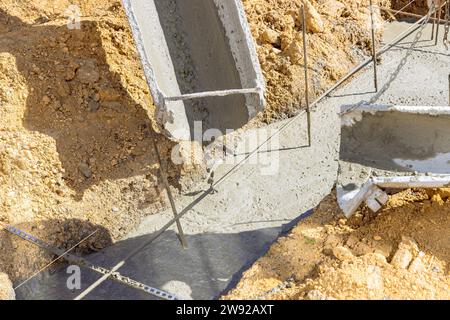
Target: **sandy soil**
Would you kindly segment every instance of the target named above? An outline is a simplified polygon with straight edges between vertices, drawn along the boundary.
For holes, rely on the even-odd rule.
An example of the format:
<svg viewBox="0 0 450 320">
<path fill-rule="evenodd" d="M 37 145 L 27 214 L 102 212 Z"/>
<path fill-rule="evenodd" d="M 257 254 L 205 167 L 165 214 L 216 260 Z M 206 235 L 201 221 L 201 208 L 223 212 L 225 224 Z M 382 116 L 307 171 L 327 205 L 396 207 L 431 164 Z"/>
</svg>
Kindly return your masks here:
<svg viewBox="0 0 450 320">
<path fill-rule="evenodd" d="M 300 109 L 305 107 L 304 92 L 304 69 L 303 42 L 300 12 L 301 0 L 243 0 L 253 34 L 256 40 L 259 57 L 267 84 L 267 96 L 268 106 L 266 111 L 260 115 L 260 120 L 269 121 L 290 116 Z M 372 46 L 370 28 L 369 1 L 351 0 L 341 1 L 330 0 L 307 2 L 308 52 L 309 57 L 308 66 L 310 72 L 311 92 L 312 97 L 317 96 L 345 74 L 365 56 L 369 54 Z M 379 11 L 375 11 L 375 19 L 381 23 L 382 19 Z M 381 0 L 379 4 L 390 7 L 390 0 Z M 377 36 L 380 41 L 383 28 L 379 28 Z"/>
<path fill-rule="evenodd" d="M 448 237 L 450 225 L 450 189 L 428 190 L 407 190 L 391 195 L 388 205 L 378 215 L 371 213 L 367 208 L 363 208 L 351 219 L 341 219 L 334 195 L 329 196 L 317 208 L 314 215 L 299 224 L 291 233 L 274 244 L 266 255 L 245 272 L 239 284 L 223 299 L 251 299 L 255 298 L 276 299 L 450 299 L 450 241 Z"/>
</svg>

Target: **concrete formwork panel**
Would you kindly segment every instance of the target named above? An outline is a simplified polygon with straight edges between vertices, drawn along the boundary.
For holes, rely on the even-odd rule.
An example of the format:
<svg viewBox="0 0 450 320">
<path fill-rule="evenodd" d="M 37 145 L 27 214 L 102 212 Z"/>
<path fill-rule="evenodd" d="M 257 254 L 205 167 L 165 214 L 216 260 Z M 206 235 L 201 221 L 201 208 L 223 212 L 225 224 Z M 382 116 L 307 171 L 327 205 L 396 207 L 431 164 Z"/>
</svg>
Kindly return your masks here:
<svg viewBox="0 0 450 320">
<path fill-rule="evenodd" d="M 450 107 L 369 105 L 365 105 L 343 115 L 342 121 L 340 157 L 340 165 L 337 190 L 338 201 L 342 209 L 347 216 L 352 215 L 364 200 L 374 212 L 387 200 L 380 199 L 384 196 L 379 188 L 407 188 L 420 187 L 424 188 L 448 186 L 450 182 L 450 115 Z"/>
<path fill-rule="evenodd" d="M 343 121 L 341 151 L 341 159 L 346 161 L 384 170 L 407 172 L 450 174 L 450 107 L 390 106 L 366 106 L 344 116 Z"/>
<path fill-rule="evenodd" d="M 236 129 L 241 127 L 264 108 L 264 82 L 254 44 L 240 0 L 220 1 L 216 0 L 122 0 L 128 17 L 154 102 L 158 109 L 158 121 L 161 127 L 168 136 L 176 140 L 200 139 L 205 130 L 213 128 L 225 133 L 226 129 Z M 188 96 L 194 93 L 205 93 L 198 97 Z M 195 130 L 201 123 L 201 128 L 195 132 L 198 136 L 193 135 Z"/>
</svg>

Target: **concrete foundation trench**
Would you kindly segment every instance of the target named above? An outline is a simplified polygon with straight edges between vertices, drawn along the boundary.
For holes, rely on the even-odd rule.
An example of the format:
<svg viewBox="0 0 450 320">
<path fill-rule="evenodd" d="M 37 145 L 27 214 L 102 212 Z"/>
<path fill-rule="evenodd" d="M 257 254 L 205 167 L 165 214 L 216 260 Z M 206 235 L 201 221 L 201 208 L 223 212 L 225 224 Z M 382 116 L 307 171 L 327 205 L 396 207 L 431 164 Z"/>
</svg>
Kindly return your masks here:
<svg viewBox="0 0 450 320">
<path fill-rule="evenodd" d="M 222 183 L 216 188 L 211 180 L 201 182 L 191 190 L 177 195 L 174 206 L 185 215 L 180 219 L 188 244 L 188 248 L 182 248 L 179 241 L 180 230 L 174 224 L 163 233 L 159 232 L 173 217 L 173 208 L 168 207 L 145 217 L 139 225 L 122 240 L 107 248 L 86 257 L 97 265 L 113 269 L 122 258 L 155 236 L 159 239 L 128 260 L 120 272 L 185 299 L 217 299 L 238 284 L 244 271 L 259 259 L 280 238 L 306 217 L 336 190 L 339 213 L 351 218 L 365 201 L 367 207 L 376 211 L 388 202 L 387 189 L 427 188 L 447 187 L 450 183 L 450 111 L 447 99 L 449 54 L 440 43 L 431 53 L 420 45 L 397 78 L 375 104 L 360 104 L 373 96 L 373 70 L 368 66 L 349 81 L 316 103 L 310 118 L 302 111 L 294 119 L 282 121 L 240 133 L 238 141 L 231 149 L 236 161 L 222 164 L 214 171 L 215 179 Z M 203 143 L 205 131 L 214 130 L 214 137 L 243 127 L 265 107 L 265 85 L 255 46 L 246 20 L 241 1 L 197 0 L 124 0 L 124 6 L 141 60 L 147 82 L 157 109 L 157 122 L 166 137 L 175 142 L 196 140 Z M 65 266 L 39 274 L 16 291 L 18 299 L 72 299 L 99 279 L 99 274 L 83 269 L 80 289 L 67 290 L 67 271 Z M 88 299 L 152 299 L 156 297 L 113 282 L 105 282 L 88 295 Z M 379 79 L 388 79 L 405 52 L 403 47 L 415 39 L 413 33 L 384 54 L 379 65 Z M 276 130 L 276 142 L 254 151 L 247 148 L 257 133 L 269 138 Z M 408 22 L 395 22 L 387 26 L 385 43 L 390 35 L 410 26 Z M 267 156 L 268 160 L 256 162 L 247 161 L 249 155 Z M 432 27 L 427 24 L 421 41 L 426 42 Z M 346 106 L 359 103 L 359 107 L 349 112 L 340 113 Z M 267 164 L 277 164 L 277 170 L 265 175 Z M 311 141 L 308 141 L 308 120 L 312 121 Z M 428 93 L 424 96 L 420 95 L 425 86 Z"/>
</svg>

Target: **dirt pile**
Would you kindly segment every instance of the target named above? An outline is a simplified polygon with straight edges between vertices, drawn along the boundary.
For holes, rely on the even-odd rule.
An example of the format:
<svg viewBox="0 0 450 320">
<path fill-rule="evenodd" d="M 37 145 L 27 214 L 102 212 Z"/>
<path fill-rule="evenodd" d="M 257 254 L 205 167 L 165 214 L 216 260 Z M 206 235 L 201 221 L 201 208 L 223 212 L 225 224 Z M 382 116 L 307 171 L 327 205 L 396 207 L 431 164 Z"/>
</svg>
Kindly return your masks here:
<svg viewBox="0 0 450 320">
<path fill-rule="evenodd" d="M 6 274 L 0 272 L 0 300 L 15 300 L 15 293 L 11 282 Z"/>
<path fill-rule="evenodd" d="M 267 84 L 267 109 L 259 118 L 265 121 L 287 117 L 292 115 L 305 106 L 304 97 L 304 68 L 303 45 L 300 8 L 303 0 L 243 0 L 253 35 L 256 40 L 259 58 Z M 317 96 L 345 74 L 365 56 L 369 54 L 372 46 L 371 42 L 369 1 L 349 0 L 330 0 L 326 1 L 306 1 L 308 37 L 308 52 L 309 56 L 308 67 L 310 72 L 311 94 Z M 379 23 L 383 21 L 379 10 L 375 10 L 375 18 Z M 390 0 L 384 0 L 379 2 L 382 6 L 390 7 Z M 379 40 L 382 33 L 382 27 L 377 31 Z"/>
<path fill-rule="evenodd" d="M 282 238 L 272 246 L 268 253 L 245 272 L 240 283 L 224 299 L 250 299 L 254 298 L 277 299 L 450 299 L 450 239 L 444 235 L 449 235 L 450 223 L 450 189 L 433 190 L 407 190 L 391 196 L 388 204 L 378 215 L 371 213 L 367 208 L 363 208 L 351 219 L 342 219 L 333 195 L 325 199 L 316 210 L 314 215 L 302 222 L 286 237 Z"/>
</svg>

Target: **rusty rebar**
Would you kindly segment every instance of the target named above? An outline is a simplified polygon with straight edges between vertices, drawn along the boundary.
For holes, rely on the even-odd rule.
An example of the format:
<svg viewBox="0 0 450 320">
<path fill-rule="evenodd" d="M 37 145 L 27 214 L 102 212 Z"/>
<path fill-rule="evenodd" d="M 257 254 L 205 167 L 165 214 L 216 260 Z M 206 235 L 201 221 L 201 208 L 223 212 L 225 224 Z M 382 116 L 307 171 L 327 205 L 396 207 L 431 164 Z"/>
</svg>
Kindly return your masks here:
<svg viewBox="0 0 450 320">
<path fill-rule="evenodd" d="M 378 88 L 377 67 L 377 60 L 376 43 L 375 26 L 373 10 L 373 0 L 370 0 L 370 7 L 371 25 L 372 45 L 372 51 L 373 65 L 374 79 L 374 83 L 375 91 L 378 92 Z"/>
<path fill-rule="evenodd" d="M 169 200 L 174 217 L 177 217 L 178 213 L 174 199 L 168 181 L 163 165 L 162 159 L 160 155 L 156 140 L 153 140 L 154 147 L 157 157 L 159 163 L 159 167 L 160 175 L 168 195 Z M 178 235 L 183 248 L 187 248 L 187 242 L 181 223 L 179 219 L 177 219 L 176 222 L 177 227 L 178 231 Z"/>
<path fill-rule="evenodd" d="M 302 19 L 303 44 L 304 62 L 305 85 L 305 96 L 307 116 L 308 143 L 308 147 L 312 145 L 311 136 L 311 115 L 309 95 L 309 86 L 308 63 L 308 59 L 307 42 L 306 17 L 305 6 L 303 3 L 301 7 Z"/>
</svg>

